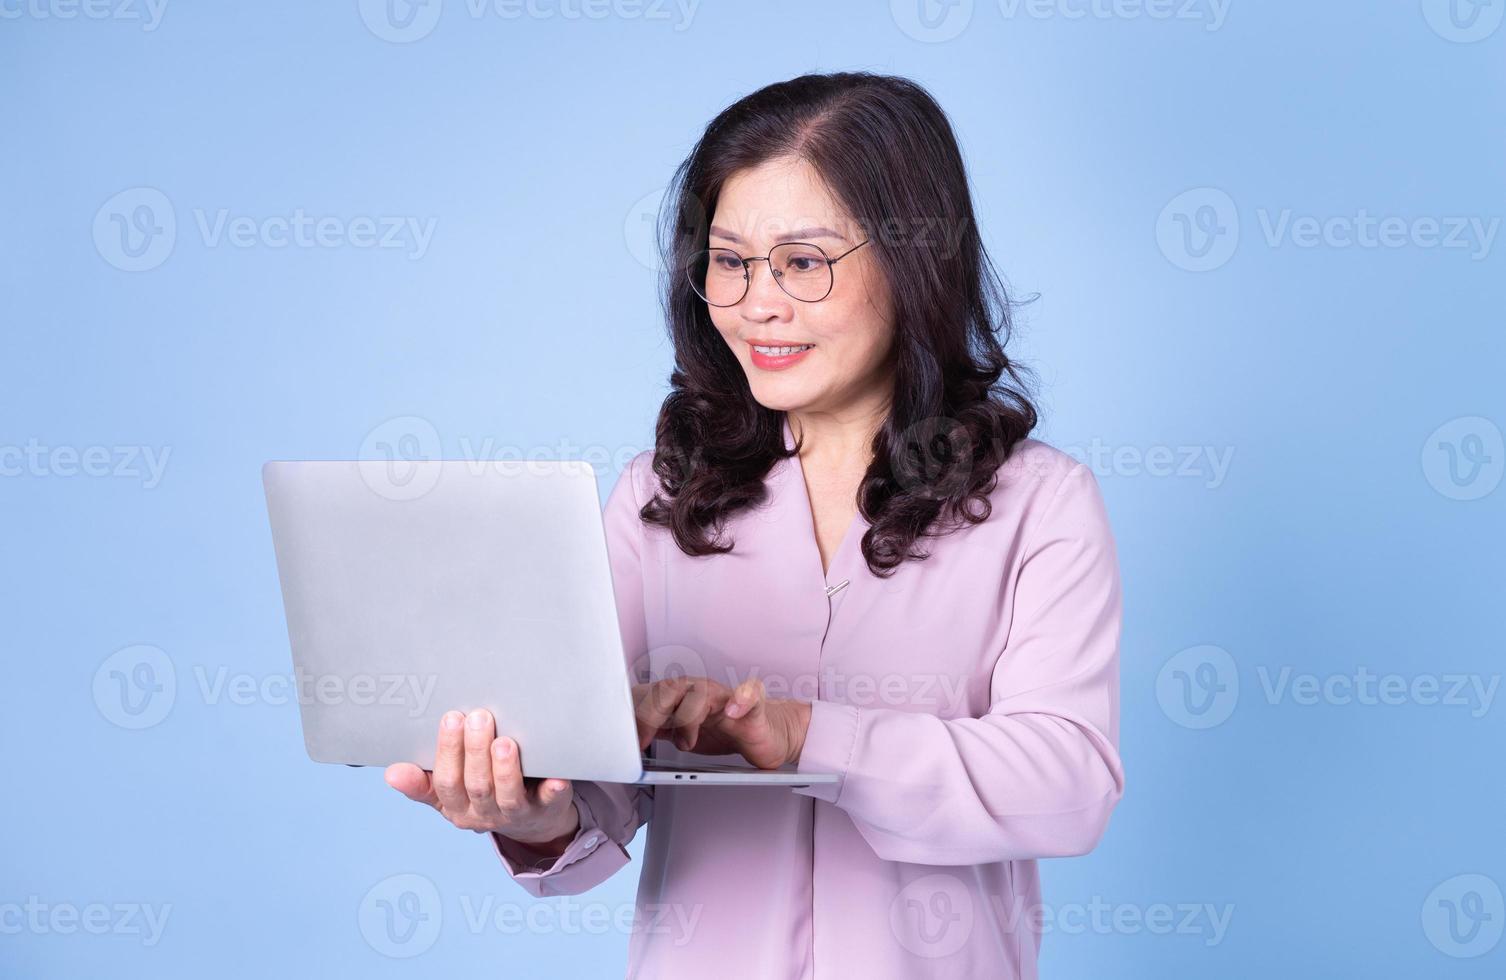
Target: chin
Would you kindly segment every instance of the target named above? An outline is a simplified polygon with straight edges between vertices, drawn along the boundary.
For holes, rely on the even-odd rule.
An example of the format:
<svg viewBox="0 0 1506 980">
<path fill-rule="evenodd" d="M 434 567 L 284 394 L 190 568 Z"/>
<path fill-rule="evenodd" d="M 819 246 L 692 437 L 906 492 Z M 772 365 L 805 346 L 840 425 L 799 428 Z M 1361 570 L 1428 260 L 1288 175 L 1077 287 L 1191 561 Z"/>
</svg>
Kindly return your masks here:
<svg viewBox="0 0 1506 980">
<path fill-rule="evenodd" d="M 813 399 L 807 392 L 793 391 L 778 385 L 762 384 L 750 384 L 750 390 L 755 400 L 766 409 L 785 412 L 802 410 L 812 403 Z"/>
</svg>

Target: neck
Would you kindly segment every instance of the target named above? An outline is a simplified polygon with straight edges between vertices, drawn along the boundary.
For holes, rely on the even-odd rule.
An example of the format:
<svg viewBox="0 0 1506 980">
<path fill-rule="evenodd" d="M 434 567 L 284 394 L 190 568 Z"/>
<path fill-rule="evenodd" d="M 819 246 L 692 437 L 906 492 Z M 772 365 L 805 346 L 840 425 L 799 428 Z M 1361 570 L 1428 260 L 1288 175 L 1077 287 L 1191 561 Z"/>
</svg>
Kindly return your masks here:
<svg viewBox="0 0 1506 980">
<path fill-rule="evenodd" d="M 870 459 L 873 438 L 888 416 L 889 406 L 885 403 L 828 412 L 792 410 L 786 412 L 793 436 L 801 444 L 800 457 L 802 461 L 839 466 L 861 462 L 865 468 Z"/>
</svg>

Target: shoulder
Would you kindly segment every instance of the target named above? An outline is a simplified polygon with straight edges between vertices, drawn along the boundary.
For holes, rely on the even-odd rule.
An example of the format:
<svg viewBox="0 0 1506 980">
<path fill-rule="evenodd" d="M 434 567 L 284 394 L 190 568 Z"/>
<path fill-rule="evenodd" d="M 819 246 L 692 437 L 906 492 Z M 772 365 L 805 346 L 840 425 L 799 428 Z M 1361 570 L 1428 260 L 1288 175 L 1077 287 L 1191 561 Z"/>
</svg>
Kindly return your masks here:
<svg viewBox="0 0 1506 980">
<path fill-rule="evenodd" d="M 1067 453 L 1039 439 L 1027 437 L 1015 446 L 1009 458 L 998 467 L 995 493 L 1016 497 L 1040 497 L 1048 499 L 1059 493 L 1081 488 L 1085 484 L 1097 485 L 1092 471 L 1083 463 Z"/>
<path fill-rule="evenodd" d="M 660 488 L 660 481 L 654 470 L 655 450 L 651 448 L 639 451 L 630 457 L 619 473 L 611 494 L 622 506 L 631 506 L 635 512 L 652 499 Z"/>
<path fill-rule="evenodd" d="M 990 497 L 991 503 L 1010 533 L 1038 543 L 1059 533 L 1087 538 L 1106 538 L 1111 536 L 1104 497 L 1093 469 L 1073 456 L 1041 440 L 1028 438 L 1017 444 L 1009 459 L 999 467 L 996 485 Z"/>
<path fill-rule="evenodd" d="M 641 504 L 652 498 L 658 485 L 657 479 L 653 468 L 656 451 L 649 447 L 636 453 L 624 468 L 621 479 L 629 484 L 637 501 Z"/>
<path fill-rule="evenodd" d="M 1021 558 L 1050 549 L 1112 566 L 1117 560 L 1117 548 L 1105 500 L 1092 466 L 1038 439 L 1027 439 L 1018 444 L 1010 459 L 1000 467 L 996 501 L 1003 495 L 1005 513 L 1009 514 L 1022 546 Z"/>
</svg>

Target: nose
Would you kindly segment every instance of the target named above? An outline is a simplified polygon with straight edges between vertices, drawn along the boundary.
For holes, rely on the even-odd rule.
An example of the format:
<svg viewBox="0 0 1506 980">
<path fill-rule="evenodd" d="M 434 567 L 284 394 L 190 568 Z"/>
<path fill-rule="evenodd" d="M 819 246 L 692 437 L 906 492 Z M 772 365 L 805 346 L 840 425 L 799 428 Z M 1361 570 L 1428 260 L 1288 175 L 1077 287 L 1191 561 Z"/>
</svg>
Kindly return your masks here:
<svg viewBox="0 0 1506 980">
<path fill-rule="evenodd" d="M 749 280 L 747 292 L 741 304 L 744 316 L 750 319 L 765 320 L 776 318 L 788 319 L 791 313 L 791 299 L 776 282 L 775 271 L 766 259 L 749 262 L 748 267 Z"/>
</svg>

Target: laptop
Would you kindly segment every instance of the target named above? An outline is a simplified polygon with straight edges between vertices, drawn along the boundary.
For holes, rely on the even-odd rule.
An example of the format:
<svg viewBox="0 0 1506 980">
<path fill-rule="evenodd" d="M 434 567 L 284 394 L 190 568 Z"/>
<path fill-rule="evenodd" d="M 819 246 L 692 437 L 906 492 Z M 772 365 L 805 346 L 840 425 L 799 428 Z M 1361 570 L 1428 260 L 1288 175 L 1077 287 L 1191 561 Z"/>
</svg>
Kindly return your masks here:
<svg viewBox="0 0 1506 980">
<path fill-rule="evenodd" d="M 639 748 L 629 673 L 618 620 L 596 473 L 585 461 L 361 461 L 268 461 L 262 473 L 289 638 L 305 746 L 313 761 L 360 766 L 412 762 L 432 771 L 439 721 L 446 711 L 487 708 L 496 720 L 498 732 L 517 741 L 524 776 L 634 784 L 807 786 L 836 781 L 836 775 L 758 769 L 743 762 L 699 762 L 656 740 L 647 755 Z M 660 748 L 671 750 L 672 761 L 652 757 Z"/>
</svg>

